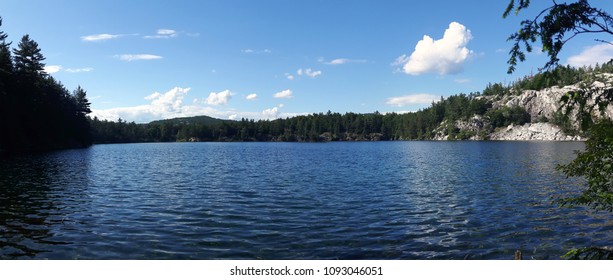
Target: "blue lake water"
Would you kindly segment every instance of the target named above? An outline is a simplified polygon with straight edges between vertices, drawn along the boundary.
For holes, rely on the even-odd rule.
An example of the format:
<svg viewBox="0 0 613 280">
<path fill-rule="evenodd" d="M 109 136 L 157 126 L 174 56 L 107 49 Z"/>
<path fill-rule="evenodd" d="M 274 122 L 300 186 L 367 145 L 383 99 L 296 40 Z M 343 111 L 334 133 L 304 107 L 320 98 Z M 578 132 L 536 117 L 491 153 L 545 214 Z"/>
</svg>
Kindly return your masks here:
<svg viewBox="0 0 613 280">
<path fill-rule="evenodd" d="M 359 142 L 355 143 L 184 143 L 97 145 L 90 148 L 0 160 L 0 259 L 466 259 L 512 259 L 516 249 L 523 250 L 524 258 L 557 259 L 571 248 L 610 245 L 613 238 L 613 214 L 560 207 L 552 203 L 552 197 L 578 192 L 585 183 L 580 179 L 568 179 L 555 169 L 556 164 L 568 162 L 574 158 L 573 150 L 582 149 L 583 143 L 551 142 Z"/>
</svg>

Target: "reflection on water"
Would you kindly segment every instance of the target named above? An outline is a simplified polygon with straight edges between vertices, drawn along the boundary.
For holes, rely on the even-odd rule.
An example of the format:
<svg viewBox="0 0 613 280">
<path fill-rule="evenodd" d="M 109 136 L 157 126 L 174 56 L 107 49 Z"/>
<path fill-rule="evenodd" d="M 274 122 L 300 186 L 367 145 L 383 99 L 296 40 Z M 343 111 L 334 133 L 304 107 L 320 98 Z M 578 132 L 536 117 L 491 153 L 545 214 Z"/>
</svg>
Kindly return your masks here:
<svg viewBox="0 0 613 280">
<path fill-rule="evenodd" d="M 89 184 L 87 180 L 88 150 L 76 150 L 50 154 L 42 156 L 27 156 L 16 158 L 0 160 L 0 238 L 1 258 L 35 257 L 41 253 L 50 251 L 53 246 L 67 243 L 56 239 L 52 230 L 63 224 L 70 212 L 78 209 L 72 204 L 83 202 L 82 189 Z"/>
<path fill-rule="evenodd" d="M 477 142 L 382 142 L 378 143 L 338 143 L 316 144 L 281 143 L 196 143 L 101 145 L 87 149 L 0 160 L 0 259 L 222 259 L 226 258 L 271 259 L 511 259 L 515 250 L 521 249 L 528 258 L 555 259 L 572 247 L 607 245 L 613 237 L 611 213 L 597 214 L 579 209 L 561 209 L 551 203 L 551 198 L 567 192 L 576 192 L 582 181 L 567 179 L 555 170 L 555 165 L 573 159 L 572 150 L 583 148 L 581 143 Z"/>
</svg>

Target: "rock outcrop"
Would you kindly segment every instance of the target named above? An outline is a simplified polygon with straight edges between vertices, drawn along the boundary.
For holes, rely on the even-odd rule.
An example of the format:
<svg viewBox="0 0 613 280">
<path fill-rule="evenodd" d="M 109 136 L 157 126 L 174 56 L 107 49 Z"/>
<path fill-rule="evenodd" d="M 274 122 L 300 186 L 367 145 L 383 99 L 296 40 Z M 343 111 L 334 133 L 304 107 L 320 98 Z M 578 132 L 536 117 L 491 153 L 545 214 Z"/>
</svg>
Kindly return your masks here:
<svg viewBox="0 0 613 280">
<path fill-rule="evenodd" d="M 504 140 L 527 141 L 581 141 L 586 140 L 578 136 L 574 136 L 566 135 L 558 126 L 548 123 L 532 123 L 530 124 L 526 124 L 519 126 L 510 125 L 505 128 L 499 129 L 489 135 L 489 140 Z"/>
<path fill-rule="evenodd" d="M 584 88 L 588 88 L 594 92 L 593 98 L 587 101 L 587 106 L 593 106 L 595 102 L 595 97 L 606 92 L 609 88 L 603 82 L 595 81 L 588 86 L 579 84 L 562 87 L 553 87 L 540 90 L 526 90 L 518 94 L 510 94 L 502 96 L 482 96 L 477 98 L 484 98 L 490 101 L 494 110 L 506 107 L 522 107 L 530 116 L 531 122 L 523 125 L 512 125 L 494 130 L 488 117 L 476 115 L 469 119 L 456 121 L 452 126 L 446 121 L 442 122 L 438 128 L 433 131 L 433 140 L 506 140 L 529 141 L 581 141 L 586 140 L 580 136 L 568 135 L 559 127 L 552 122 L 562 107 L 561 99 L 569 93 L 580 92 Z M 579 123 L 576 119 L 577 107 L 569 115 L 571 129 L 579 130 Z M 604 117 L 613 119 L 613 106 L 609 104 L 604 113 Z M 613 79 L 613 74 L 600 74 L 599 80 L 608 80 L 608 85 Z M 591 114 L 594 121 L 602 117 L 596 108 Z"/>
<path fill-rule="evenodd" d="M 556 112 L 558 112 L 563 104 L 561 103 L 562 97 L 570 92 L 577 92 L 582 89 L 580 84 L 562 87 L 552 87 L 537 91 L 533 90 L 526 90 L 517 95 L 507 95 L 497 100 L 492 100 L 494 108 L 519 106 L 525 109 L 530 115 L 533 122 L 552 120 Z M 607 86 L 603 82 L 595 81 L 588 87 L 595 91 L 597 95 L 603 93 Z M 613 118 L 613 106 L 609 105 L 605 111 L 605 117 L 609 118 Z M 577 129 L 579 125 L 575 118 L 576 111 L 570 115 L 573 126 Z M 613 76 L 606 74 L 602 74 L 602 79 L 613 79 Z M 599 118 L 597 110 L 593 114 L 593 119 Z M 586 103 L 590 106 L 594 104 L 594 98 Z"/>
</svg>

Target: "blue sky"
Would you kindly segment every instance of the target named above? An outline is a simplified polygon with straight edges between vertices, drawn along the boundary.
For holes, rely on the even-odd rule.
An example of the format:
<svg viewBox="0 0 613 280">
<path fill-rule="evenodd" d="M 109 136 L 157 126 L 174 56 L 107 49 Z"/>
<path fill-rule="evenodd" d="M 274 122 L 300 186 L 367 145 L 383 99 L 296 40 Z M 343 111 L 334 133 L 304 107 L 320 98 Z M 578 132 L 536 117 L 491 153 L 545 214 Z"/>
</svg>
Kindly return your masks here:
<svg viewBox="0 0 613 280">
<path fill-rule="evenodd" d="M 80 85 L 87 90 L 95 116 L 113 120 L 120 118 L 130 121 L 143 122 L 159 119 L 198 115 L 207 115 L 224 119 L 267 119 L 319 112 L 400 112 L 413 111 L 429 106 L 432 100 L 454 94 L 480 91 L 490 82 L 508 82 L 537 71 L 546 61 L 545 54 L 531 53 L 512 75 L 506 74 L 508 54 L 511 43 L 506 41 L 509 34 L 518 29 L 520 20 L 533 16 L 551 1 L 534 1 L 533 7 L 518 16 L 503 19 L 501 15 L 509 1 L 346 1 L 336 0 L 282 1 L 278 0 L 244 1 L 233 0 L 219 1 L 52 1 L 4 0 L 0 14 L 4 19 L 2 27 L 15 47 L 22 35 L 28 34 L 38 43 L 46 57 L 47 71 L 71 90 Z M 578 66 L 613 59 L 613 47 L 594 42 L 593 37 L 579 37 L 568 43 L 561 56 L 561 62 Z M 596 5 L 611 12 L 613 5 L 610 1 L 597 1 Z"/>
</svg>

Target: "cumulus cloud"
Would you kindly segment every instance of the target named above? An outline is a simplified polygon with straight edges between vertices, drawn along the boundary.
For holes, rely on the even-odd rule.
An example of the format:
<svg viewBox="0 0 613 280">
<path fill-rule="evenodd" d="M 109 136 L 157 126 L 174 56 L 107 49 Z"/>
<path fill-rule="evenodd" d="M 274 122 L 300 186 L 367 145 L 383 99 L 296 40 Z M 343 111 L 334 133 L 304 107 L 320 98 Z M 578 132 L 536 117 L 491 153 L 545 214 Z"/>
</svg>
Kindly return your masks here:
<svg viewBox="0 0 613 280">
<path fill-rule="evenodd" d="M 101 110 L 92 110 L 91 116 L 109 120 L 116 120 L 120 118 L 138 122 L 145 122 L 154 120 L 186 116 L 189 112 L 189 108 L 183 105 L 183 100 L 190 90 L 190 88 L 184 88 L 176 87 L 164 93 L 156 92 L 144 98 L 146 100 L 150 101 L 150 104 L 128 107 L 124 107 Z"/>
<path fill-rule="evenodd" d="M 130 61 L 143 60 L 153 60 L 162 59 L 163 57 L 161 56 L 149 54 L 124 54 L 120 55 L 116 55 L 115 57 L 119 58 L 120 60 L 127 61 L 132 62 Z"/>
<path fill-rule="evenodd" d="M 211 92 L 207 98 L 203 100 L 205 104 L 214 105 L 227 105 L 228 101 L 235 94 L 228 90 L 225 90 L 217 93 L 215 92 Z"/>
<path fill-rule="evenodd" d="M 45 73 L 50 74 L 56 73 L 62 70 L 62 66 L 58 65 L 48 65 L 44 67 L 43 70 Z"/>
<path fill-rule="evenodd" d="M 304 75 L 309 77 L 314 78 L 321 75 L 322 73 L 322 71 L 318 70 L 317 71 L 313 70 L 310 68 L 304 69 L 304 70 L 301 68 L 297 70 L 297 74 L 300 76 Z"/>
<path fill-rule="evenodd" d="M 281 105 L 272 108 L 257 112 L 242 112 L 234 109 L 222 110 L 209 106 L 197 99 L 192 104 L 185 104 L 184 101 L 191 89 L 189 88 L 176 87 L 164 93 L 156 92 L 143 98 L 149 102 L 148 104 L 129 107 L 122 107 L 106 109 L 93 109 L 90 116 L 102 119 L 115 121 L 120 118 L 124 120 L 140 123 L 146 123 L 155 120 L 205 115 L 216 118 L 225 119 L 239 119 L 243 118 L 252 119 L 270 119 L 291 117 L 299 115 L 305 115 L 308 113 L 291 113 L 281 112 Z"/>
<path fill-rule="evenodd" d="M 583 50 L 580 54 L 569 57 L 567 61 L 567 64 L 574 67 L 579 67 L 592 65 L 605 63 L 612 59 L 613 59 L 613 45 L 609 44 L 600 44 L 593 46 L 589 47 Z"/>
<path fill-rule="evenodd" d="M 289 89 L 286 89 L 286 90 L 281 91 L 274 94 L 274 98 L 290 98 L 294 97 L 292 95 L 293 92 Z"/>
<path fill-rule="evenodd" d="M 170 29 L 158 29 L 156 33 L 156 35 L 150 35 L 144 36 L 144 38 L 151 39 L 165 39 L 177 37 L 178 35 L 177 31 Z"/>
<path fill-rule="evenodd" d="M 257 94 L 253 93 L 248 95 L 245 97 L 247 100 L 253 100 L 257 99 Z"/>
<path fill-rule="evenodd" d="M 279 109 L 278 107 L 274 107 L 270 109 L 266 109 L 262 111 L 262 115 L 264 119 L 277 119 L 279 115 Z"/>
<path fill-rule="evenodd" d="M 96 34 L 84 36 L 81 37 L 81 40 L 87 42 L 96 42 L 109 40 L 118 38 L 124 36 L 123 34 L 109 34 L 103 33 L 105 34 Z"/>
<path fill-rule="evenodd" d="M 461 72 L 465 61 L 474 53 L 466 47 L 470 40 L 473 38 L 470 30 L 460 23 L 452 22 L 444 33 L 443 38 L 436 40 L 425 34 L 423 38 L 417 43 L 413 52 L 410 56 L 404 54 L 397 58 L 394 64 L 402 67 L 402 71 L 411 75 L 418 75 L 426 73 L 436 73 L 441 75 L 454 74 Z"/>
<path fill-rule="evenodd" d="M 288 73 L 285 73 L 286 78 L 289 80 L 293 80 L 296 78 L 294 76 Z"/>
<path fill-rule="evenodd" d="M 386 104 L 397 107 L 401 107 L 413 105 L 427 105 L 440 99 L 440 98 L 435 95 L 429 94 L 411 94 L 413 95 L 408 95 L 396 97 L 392 97 L 387 99 Z"/>
</svg>

